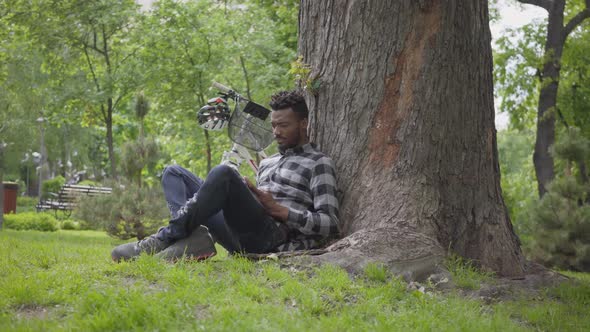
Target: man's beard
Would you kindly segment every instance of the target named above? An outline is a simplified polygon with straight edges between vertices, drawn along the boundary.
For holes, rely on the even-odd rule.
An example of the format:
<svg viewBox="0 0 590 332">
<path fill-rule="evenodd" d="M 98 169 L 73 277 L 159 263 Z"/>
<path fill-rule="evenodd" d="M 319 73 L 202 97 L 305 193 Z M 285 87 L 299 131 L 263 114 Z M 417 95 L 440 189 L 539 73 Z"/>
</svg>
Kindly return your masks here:
<svg viewBox="0 0 590 332">
<path fill-rule="evenodd" d="M 281 153 L 283 153 L 287 150 L 296 147 L 298 142 L 300 141 L 300 139 L 299 134 L 295 139 L 291 140 L 291 142 L 284 143 L 282 144 L 278 144 L 278 148 Z"/>
<path fill-rule="evenodd" d="M 279 146 L 279 151 L 282 153 L 297 146 L 301 140 L 301 133 L 297 132 L 297 133 L 292 136 L 294 136 L 293 138 L 288 140 L 286 137 L 283 136 L 279 137 L 283 140 L 283 144 L 277 142 Z"/>
<path fill-rule="evenodd" d="M 281 153 L 283 153 L 287 150 L 296 146 L 296 144 L 280 144 L 279 143 L 278 148 Z"/>
</svg>

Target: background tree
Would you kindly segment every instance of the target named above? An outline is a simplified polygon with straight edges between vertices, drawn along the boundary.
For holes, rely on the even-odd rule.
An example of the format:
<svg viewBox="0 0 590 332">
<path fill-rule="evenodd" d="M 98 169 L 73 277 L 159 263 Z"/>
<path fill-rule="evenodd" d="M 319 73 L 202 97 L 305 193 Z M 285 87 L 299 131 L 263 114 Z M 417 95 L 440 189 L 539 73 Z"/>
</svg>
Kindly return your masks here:
<svg viewBox="0 0 590 332">
<path fill-rule="evenodd" d="M 533 156 L 538 185 L 539 194 L 541 197 L 546 193 L 548 184 L 555 178 L 554 162 L 549 150 L 555 139 L 555 117 L 559 110 L 557 103 L 558 91 L 560 80 L 560 73 L 562 65 L 562 58 L 564 47 L 568 38 L 586 19 L 590 18 L 590 0 L 585 0 L 583 5 L 578 1 L 554 0 L 518 0 L 519 2 L 538 6 L 548 11 L 548 18 L 544 50 L 542 63 L 539 69 L 540 88 L 537 112 L 537 132 L 534 156 Z"/>
<path fill-rule="evenodd" d="M 207 102 L 211 82 L 216 71 L 220 70 L 220 62 L 224 57 L 216 44 L 225 40 L 213 30 L 213 22 L 223 24 L 217 12 L 210 13 L 211 1 L 205 1 L 181 3 L 175 1 L 164 0 L 155 3 L 153 8 L 143 19 L 141 29 L 143 33 L 137 36 L 145 46 L 141 53 L 141 58 L 146 66 L 147 77 L 144 88 L 158 100 L 154 105 L 154 113 L 160 114 L 161 120 L 159 124 L 161 137 L 170 149 L 168 151 L 176 161 L 188 167 L 196 166 L 203 160 L 207 173 L 211 166 L 211 160 L 219 155 L 213 156 L 212 145 L 217 145 L 217 137 L 210 137 L 209 133 L 197 127 L 196 111 Z"/>
<path fill-rule="evenodd" d="M 135 140 L 124 143 L 122 149 L 122 166 L 125 176 L 130 181 L 134 181 L 141 189 L 142 185 L 142 172 L 147 166 L 153 173 L 153 169 L 157 163 L 160 153 L 158 144 L 154 138 L 145 135 L 144 122 L 150 108 L 149 103 L 143 92 L 139 92 L 136 96 L 134 104 L 135 112 L 139 127 L 139 134 Z"/>
<path fill-rule="evenodd" d="M 345 2 L 303 0 L 301 4 L 299 52 L 311 68 L 310 78 L 317 88 L 309 98 L 311 110 L 310 127 L 312 137 L 327 154 L 335 158 L 342 196 L 341 216 L 346 237 L 329 248 L 333 251 L 320 257 L 352 269 L 361 268 L 369 262 L 378 261 L 399 272 L 422 274 L 430 270 L 450 250 L 504 276 L 519 276 L 523 274 L 523 257 L 501 195 L 494 117 L 490 36 L 487 1 L 417 1 Z"/>
<path fill-rule="evenodd" d="M 260 103 L 267 102 L 272 92 L 292 85 L 288 75 L 288 63 L 295 57 L 295 51 L 285 36 L 274 29 L 275 23 L 269 18 L 272 11 L 257 6 L 254 1 L 234 1 L 230 2 L 208 1 L 180 2 L 167 0 L 154 3 L 154 7 L 144 17 L 138 37 L 144 45 L 140 54 L 146 73 L 145 91 L 155 98 L 153 113 L 160 136 L 166 150 L 174 161 L 191 169 L 203 170 L 202 176 L 206 175 L 212 164 L 219 162 L 223 150 L 229 149 L 230 143 L 225 133 L 208 133 L 197 126 L 196 113 L 208 100 L 216 95 L 216 91 L 210 89 L 212 80 L 216 80 L 230 86 Z M 285 26 L 296 27 L 296 17 L 289 16 L 278 23 L 279 27 Z"/>
<path fill-rule="evenodd" d="M 547 42 L 548 18 L 534 20 L 521 28 L 507 30 L 497 42 L 497 51 L 495 55 L 495 75 L 498 95 L 501 99 L 500 109 L 510 114 L 509 128 L 501 134 L 502 188 L 511 216 L 528 257 L 550 266 L 579 270 L 588 269 L 585 236 L 588 220 L 587 215 L 590 193 L 587 166 L 589 161 L 583 148 L 590 138 L 590 101 L 588 92 L 590 63 L 590 29 L 588 24 L 581 24 L 563 40 L 563 49 L 558 65 L 557 95 L 556 104 L 545 113 L 553 116 L 555 141 L 548 151 L 553 169 L 553 179 L 547 184 L 545 193 L 540 200 L 532 186 L 535 181 L 535 169 L 532 163 L 535 138 L 539 139 L 538 125 L 539 95 L 549 80 L 542 81 L 542 73 L 547 60 Z M 585 9 L 585 1 L 567 1 L 564 10 L 564 21 L 570 20 Z"/>
<path fill-rule="evenodd" d="M 27 26 L 36 42 L 41 45 L 48 56 L 51 72 L 56 75 L 62 75 L 64 82 L 83 74 L 86 82 L 79 87 L 79 94 L 68 97 L 81 100 L 92 117 L 97 117 L 104 126 L 111 175 L 116 177 L 116 167 L 113 131 L 114 115 L 130 92 L 134 89 L 138 76 L 130 74 L 124 67 L 132 60 L 137 48 L 127 44 L 127 37 L 134 28 L 134 18 L 139 6 L 132 0 L 119 1 L 109 0 L 93 1 L 71 0 L 52 3 L 44 1 L 25 1 L 13 0 L 11 5 L 18 9 L 20 15 L 15 15 L 15 21 Z"/>
<path fill-rule="evenodd" d="M 40 59 L 39 54 L 31 47 L 32 43 L 24 38 L 27 31 L 9 23 L 7 18 L 14 14 L 6 8 L 0 7 L 0 36 L 4 41 L 0 46 L 0 94 L 0 185 L 9 169 L 16 170 L 23 156 L 18 152 L 33 148 L 33 142 L 37 143 L 37 133 L 38 125 L 36 120 L 41 114 L 46 86 L 46 77 L 39 69 Z M 0 186 L 0 211 L 3 211 L 3 186 Z M 0 213 L 0 229 L 3 221 L 3 214 Z M 11 178 L 15 175 L 8 173 Z"/>
</svg>

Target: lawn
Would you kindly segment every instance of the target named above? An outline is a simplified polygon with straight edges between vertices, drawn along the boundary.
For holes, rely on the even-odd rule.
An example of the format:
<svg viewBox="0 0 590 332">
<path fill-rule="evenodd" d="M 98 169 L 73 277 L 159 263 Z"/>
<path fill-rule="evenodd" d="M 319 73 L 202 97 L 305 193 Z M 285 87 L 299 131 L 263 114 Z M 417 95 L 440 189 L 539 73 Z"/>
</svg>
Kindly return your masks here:
<svg viewBox="0 0 590 332">
<path fill-rule="evenodd" d="M 111 261 L 109 254 L 114 245 L 121 243 L 100 232 L 84 231 L 69 231 L 47 232 L 2 230 L 0 234 L 0 331 L 37 331 L 68 330 L 125 331 L 129 330 L 286 331 L 405 331 L 410 330 L 519 331 L 524 330 L 581 331 L 590 326 L 590 319 L 587 311 L 590 305 L 590 279 L 587 274 L 570 274 L 577 283 L 565 284 L 533 296 L 524 295 L 512 301 L 485 303 L 476 299 L 467 299 L 454 292 L 441 293 L 408 289 L 407 284 L 374 267 L 361 276 L 349 277 L 343 270 L 329 266 L 318 268 L 301 269 L 285 266 L 274 260 L 254 262 L 242 258 L 228 257 L 222 252 L 212 260 L 199 263 L 181 261 L 176 264 L 169 264 L 145 255 L 136 261 L 116 264 Z"/>
</svg>

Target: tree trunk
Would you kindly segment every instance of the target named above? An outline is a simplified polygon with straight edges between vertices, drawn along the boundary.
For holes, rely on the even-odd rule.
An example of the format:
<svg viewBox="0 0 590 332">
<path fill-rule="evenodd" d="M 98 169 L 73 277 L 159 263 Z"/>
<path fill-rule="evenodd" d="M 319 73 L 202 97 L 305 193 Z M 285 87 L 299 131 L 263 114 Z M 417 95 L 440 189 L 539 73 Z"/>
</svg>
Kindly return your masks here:
<svg viewBox="0 0 590 332">
<path fill-rule="evenodd" d="M 207 174 L 211 171 L 212 165 L 212 152 L 210 134 L 209 136 L 208 130 L 203 129 L 203 131 L 205 138 L 206 153 L 207 167 Z M 201 92 L 205 89 L 199 88 L 197 91 L 200 106 L 201 105 L 205 105 L 205 101 L 206 101 L 204 94 Z M 201 75 L 199 73 L 199 77 L 197 81 L 197 82 L 201 83 L 201 78 L 200 80 Z"/>
<path fill-rule="evenodd" d="M 539 194 L 541 198 L 547 191 L 547 186 L 554 178 L 554 164 L 553 159 L 549 151 L 550 146 L 555 142 L 555 118 L 560 69 L 560 65 L 564 41 L 562 34 L 565 1 L 561 0 L 553 1 L 553 5 L 549 11 L 547 33 L 544 55 L 546 61 L 543 65 L 541 80 L 541 87 L 537 115 L 537 128 L 535 148 L 533 158 L 537 178 Z"/>
<path fill-rule="evenodd" d="M 113 111 L 112 98 L 108 98 L 107 109 L 107 114 L 105 123 L 106 127 L 106 137 L 108 152 L 108 156 L 110 164 L 110 172 L 111 172 L 110 176 L 115 179 L 117 178 L 116 163 L 114 149 L 113 133 L 112 129 L 113 123 Z"/>
<path fill-rule="evenodd" d="M 502 198 L 494 121 L 491 39 L 488 21 L 488 9 L 486 0 L 462 1 L 394 1 L 332 0 L 320 1 L 302 0 L 300 10 L 300 29 L 299 52 L 312 69 L 311 76 L 320 85 L 309 98 L 311 139 L 335 160 L 341 197 L 341 220 L 346 237 L 330 247 L 331 252 L 320 256 L 320 260 L 334 262 L 352 270 L 362 269 L 368 262 L 379 262 L 410 278 L 420 278 L 433 271 L 450 249 L 503 276 L 521 277 L 523 273 L 523 257 Z"/>
</svg>

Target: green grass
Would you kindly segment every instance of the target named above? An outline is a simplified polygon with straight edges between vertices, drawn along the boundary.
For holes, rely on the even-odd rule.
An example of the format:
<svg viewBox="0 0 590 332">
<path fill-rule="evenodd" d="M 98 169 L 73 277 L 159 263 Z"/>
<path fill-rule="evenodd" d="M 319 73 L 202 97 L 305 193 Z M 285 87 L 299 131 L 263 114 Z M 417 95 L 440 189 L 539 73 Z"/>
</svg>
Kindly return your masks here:
<svg viewBox="0 0 590 332">
<path fill-rule="evenodd" d="M 493 282 L 493 273 L 484 272 L 475 267 L 472 262 L 459 256 L 452 254 L 447 257 L 445 261 L 445 266 L 451 274 L 454 282 L 457 287 L 473 290 L 479 289 L 481 284 L 484 282 Z"/>
<path fill-rule="evenodd" d="M 341 269 L 330 266 L 306 270 L 280 266 L 280 261 L 251 262 L 242 258 L 228 257 L 222 252 L 212 260 L 199 263 L 181 261 L 176 264 L 169 264 L 145 255 L 135 261 L 116 264 L 109 259 L 110 249 L 121 242 L 108 237 L 104 233 L 88 231 L 59 231 L 51 233 L 5 230 L 0 232 L 0 331 L 45 331 L 60 330 L 102 331 L 157 330 L 258 331 L 445 331 L 523 331 L 527 330 L 574 331 L 590 325 L 587 311 L 590 283 L 586 274 L 581 274 L 579 285 L 564 285 L 547 291 L 540 297 L 489 305 L 452 294 L 447 295 L 409 290 L 404 282 L 392 276 L 380 266 L 368 266 L 363 276 L 351 278 Z"/>
</svg>

